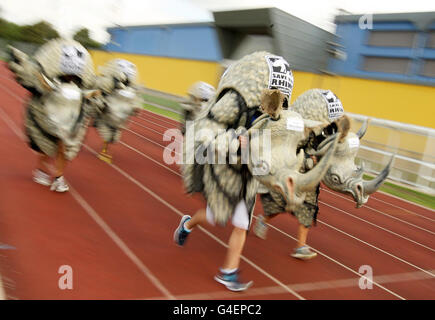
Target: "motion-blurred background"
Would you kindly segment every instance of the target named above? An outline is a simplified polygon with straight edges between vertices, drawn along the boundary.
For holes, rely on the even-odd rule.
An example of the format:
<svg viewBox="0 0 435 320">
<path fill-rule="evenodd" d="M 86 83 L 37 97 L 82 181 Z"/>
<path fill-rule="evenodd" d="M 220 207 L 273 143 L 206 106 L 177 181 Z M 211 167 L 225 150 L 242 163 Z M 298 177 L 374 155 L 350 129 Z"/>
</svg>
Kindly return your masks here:
<svg viewBox="0 0 435 320">
<path fill-rule="evenodd" d="M 435 194 L 434 164 L 435 158 L 435 3 L 428 1 L 271 1 L 239 1 L 177 0 L 143 1 L 129 0 L 119 1 L 58 1 L 42 0 L 36 1 L 0 0 L 0 59 L 7 59 L 6 45 L 10 44 L 30 54 L 47 40 L 61 36 L 72 37 L 87 47 L 91 52 L 96 68 L 111 59 L 118 57 L 129 60 L 137 65 L 141 83 L 144 87 L 144 102 L 148 108 L 161 107 L 176 118 L 180 111 L 178 103 L 192 83 L 201 80 L 217 86 L 221 75 L 231 62 L 255 51 L 264 50 L 283 56 L 292 66 L 295 79 L 292 101 L 303 92 L 311 88 L 331 89 L 341 100 L 345 110 L 353 119 L 353 131 L 357 130 L 363 120 L 369 116 L 372 120 L 359 152 L 359 161 L 364 161 L 369 172 L 376 173 L 384 167 L 392 152 L 398 154 L 390 178 L 396 184 L 431 195 Z"/>
</svg>

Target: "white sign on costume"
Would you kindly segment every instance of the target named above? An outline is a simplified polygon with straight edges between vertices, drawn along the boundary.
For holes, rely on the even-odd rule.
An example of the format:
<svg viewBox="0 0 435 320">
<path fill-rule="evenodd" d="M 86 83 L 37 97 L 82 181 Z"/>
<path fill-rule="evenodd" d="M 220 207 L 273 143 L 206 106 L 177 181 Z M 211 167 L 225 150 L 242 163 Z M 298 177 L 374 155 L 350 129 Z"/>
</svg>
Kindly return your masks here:
<svg viewBox="0 0 435 320">
<path fill-rule="evenodd" d="M 118 59 L 117 62 L 118 65 L 121 69 L 127 76 L 130 79 L 134 79 L 136 76 L 136 70 L 134 64 L 126 60 L 120 59 Z"/>
<path fill-rule="evenodd" d="M 328 105 L 328 115 L 329 119 L 335 119 L 340 117 L 343 115 L 344 111 L 343 107 L 341 102 L 333 92 L 329 90 L 326 90 L 321 92 Z"/>
<path fill-rule="evenodd" d="M 348 143 L 350 149 L 358 148 L 360 143 L 358 137 L 352 137 L 352 138 L 347 139 Z"/>
<path fill-rule="evenodd" d="M 62 53 L 60 63 L 60 68 L 63 73 L 69 75 L 74 75 L 79 76 L 82 72 L 85 65 L 86 52 L 83 52 L 81 49 L 71 45 L 66 45 L 62 47 Z"/>
<path fill-rule="evenodd" d="M 292 72 L 288 63 L 283 57 L 271 55 L 267 55 L 265 58 L 268 64 L 270 73 L 269 79 L 269 83 L 268 85 L 269 89 L 274 88 L 279 89 L 283 94 L 288 96 L 288 100 L 290 100 L 293 87 L 293 76 Z"/>
<path fill-rule="evenodd" d="M 294 117 L 288 117 L 286 126 L 288 130 L 290 130 L 298 132 L 302 132 L 304 129 L 304 123 L 302 119 Z"/>
</svg>

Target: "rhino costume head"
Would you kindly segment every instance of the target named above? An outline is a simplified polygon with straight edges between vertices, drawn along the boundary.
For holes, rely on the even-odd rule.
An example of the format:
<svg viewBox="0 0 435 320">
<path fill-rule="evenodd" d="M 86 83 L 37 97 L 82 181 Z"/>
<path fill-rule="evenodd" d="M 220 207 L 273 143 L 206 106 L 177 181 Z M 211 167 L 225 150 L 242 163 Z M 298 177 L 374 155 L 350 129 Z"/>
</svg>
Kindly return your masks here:
<svg viewBox="0 0 435 320">
<path fill-rule="evenodd" d="M 377 191 L 388 176 L 392 165 L 393 156 L 388 164 L 376 178 L 370 181 L 364 181 L 362 177 L 364 172 L 364 166 L 356 167 L 355 160 L 359 147 L 362 138 L 367 130 L 368 122 L 366 121 L 357 133 L 350 132 L 340 140 L 334 154 L 333 160 L 322 181 L 331 189 L 339 192 L 352 195 L 358 209 L 368 201 L 369 195 Z M 291 108 L 302 115 L 302 117 L 324 122 L 335 123 L 342 117 L 344 111 L 340 101 L 330 90 L 312 89 L 303 93 L 294 103 Z M 307 151 L 312 155 L 323 157 L 329 149 L 329 146 L 334 139 L 332 135 L 328 135 L 323 132 L 324 140 L 318 144 L 316 150 Z"/>
<path fill-rule="evenodd" d="M 302 205 L 305 199 L 306 193 L 315 189 L 328 169 L 334 153 L 337 146 L 339 137 L 335 136 L 334 143 L 328 145 L 328 149 L 320 161 L 313 169 L 306 173 L 301 173 L 300 170 L 303 165 L 305 159 L 304 150 L 302 149 L 297 153 L 299 143 L 307 138 L 311 132 L 321 130 L 326 126 L 318 121 L 304 120 L 301 115 L 293 111 L 282 109 L 282 98 L 278 108 L 273 106 L 276 101 L 267 102 L 268 96 L 279 95 L 281 91 L 275 90 L 268 90 L 264 96 L 262 102 L 262 108 L 264 108 L 265 114 L 256 120 L 249 132 L 256 130 L 255 134 L 251 134 L 251 150 L 255 150 L 258 145 L 261 151 L 264 143 L 263 135 L 270 132 L 270 140 L 271 144 L 270 148 L 271 154 L 269 158 L 266 154 L 261 154 L 250 161 L 248 166 L 256 179 L 270 190 L 279 192 L 283 196 L 287 203 L 286 210 L 291 211 Z"/>
<path fill-rule="evenodd" d="M 356 207 L 359 208 L 367 202 L 370 195 L 378 190 L 388 176 L 392 166 L 394 155 L 390 158 L 389 163 L 379 174 L 375 179 L 368 181 L 363 180 L 364 166 L 364 162 L 359 168 L 355 164 L 355 160 L 360 144 L 360 140 L 363 136 L 367 127 L 367 121 L 357 133 L 349 133 L 345 140 L 338 144 L 332 164 L 323 179 L 324 184 L 333 190 L 352 195 L 356 203 Z M 320 150 L 313 154 L 322 157 L 328 148 L 329 141 L 320 146 Z"/>
<path fill-rule="evenodd" d="M 62 38 L 49 41 L 38 49 L 34 56 L 34 58 L 40 65 L 45 76 L 46 76 L 50 79 L 56 80 L 63 76 L 75 76 L 79 78 L 83 88 L 92 88 L 94 84 L 95 78 L 94 68 L 92 59 L 89 53 L 81 44 L 76 41 Z"/>
<path fill-rule="evenodd" d="M 32 59 L 17 49 L 10 47 L 12 60 L 9 64 L 10 68 L 15 74 L 18 81 L 33 93 L 26 116 L 26 130 L 33 143 L 37 145 L 40 151 L 50 156 L 55 156 L 58 146 L 57 139 L 63 140 L 65 147 L 65 157 L 70 160 L 75 157 L 79 150 L 86 131 L 86 119 L 91 115 L 93 106 L 90 102 L 97 93 L 96 91 L 85 91 L 93 86 L 95 79 L 92 60 L 87 50 L 78 42 L 65 39 L 54 39 L 41 46 L 36 52 Z"/>
</svg>

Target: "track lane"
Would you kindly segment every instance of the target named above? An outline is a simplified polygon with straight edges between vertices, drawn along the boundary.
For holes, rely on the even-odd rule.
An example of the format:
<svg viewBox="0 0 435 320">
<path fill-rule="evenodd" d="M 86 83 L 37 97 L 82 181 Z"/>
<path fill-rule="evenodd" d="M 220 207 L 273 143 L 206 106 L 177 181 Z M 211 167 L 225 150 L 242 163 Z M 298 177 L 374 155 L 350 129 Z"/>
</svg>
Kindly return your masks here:
<svg viewBox="0 0 435 320">
<path fill-rule="evenodd" d="M 161 152 L 160 150 L 160 154 L 161 156 Z M 193 235 L 192 234 L 192 236 L 193 236 Z M 361 290 L 360 289 L 360 291 L 361 291 Z"/>
<path fill-rule="evenodd" d="M 8 127 L 0 116 L 0 148 L 2 152 L 0 171 L 2 178 L 0 185 L 1 202 L 0 239 L 16 249 L 2 251 L 0 267 L 2 275 L 11 281 L 11 285 L 6 287 L 7 296 L 20 299 L 127 299 L 154 293 L 161 294 L 140 272 L 111 241 L 103 231 L 96 226 L 70 194 L 55 194 L 44 187 L 31 182 L 31 174 L 34 164 L 34 156 L 30 150 Z M 61 265 L 70 265 L 73 270 L 73 290 L 59 290 L 58 283 L 60 276 L 57 271 Z M 122 277 L 126 272 L 131 275 L 127 278 Z"/>
<path fill-rule="evenodd" d="M 157 158 L 159 157 L 159 153 L 161 152 L 161 148 L 157 147 L 156 145 L 152 145 L 152 146 L 147 147 L 148 152 L 147 153 L 148 155 L 153 156 Z M 136 142 L 137 145 L 134 145 L 134 142 L 129 139 L 128 143 L 129 145 L 133 145 L 134 148 L 139 148 L 139 150 L 142 146 L 143 143 L 139 138 Z M 288 247 L 286 247 L 283 249 L 287 252 L 286 253 L 282 255 L 288 260 L 289 259 L 288 252 L 289 251 Z M 273 253 L 272 255 L 268 257 L 269 258 L 265 260 L 271 260 L 269 259 L 276 260 L 276 256 L 275 258 Z M 151 153 L 150 152 L 150 148 L 157 149 L 154 155 Z M 124 141 L 126 141 L 125 138 L 127 136 L 124 136 Z M 262 240 L 258 239 L 260 242 L 261 244 L 261 241 Z M 258 240 L 255 238 L 254 238 L 254 239 Z M 267 246 L 269 246 L 268 243 Z M 158 169 L 157 167 L 156 170 Z"/>
<path fill-rule="evenodd" d="M 363 224 L 367 224 L 369 226 L 378 225 L 379 230 L 383 232 L 389 232 L 394 234 L 413 243 L 433 250 L 432 246 L 434 238 L 430 230 L 424 229 L 419 229 L 418 225 L 410 227 L 402 221 L 398 221 L 393 219 L 387 215 L 376 214 L 364 207 L 359 209 L 355 209 L 353 202 L 349 201 L 343 201 L 342 197 L 335 197 L 328 192 L 321 192 L 321 199 L 334 206 L 337 208 L 345 208 L 347 213 L 351 215 L 355 219 L 363 219 Z M 133 134 L 138 135 L 146 140 L 163 147 L 166 143 L 162 141 L 162 133 L 160 133 L 160 138 L 158 131 L 154 129 L 147 130 L 145 126 L 140 126 L 135 123 L 131 123 L 129 130 L 133 129 Z M 171 166 L 171 169 L 177 170 L 176 166 Z"/>
</svg>

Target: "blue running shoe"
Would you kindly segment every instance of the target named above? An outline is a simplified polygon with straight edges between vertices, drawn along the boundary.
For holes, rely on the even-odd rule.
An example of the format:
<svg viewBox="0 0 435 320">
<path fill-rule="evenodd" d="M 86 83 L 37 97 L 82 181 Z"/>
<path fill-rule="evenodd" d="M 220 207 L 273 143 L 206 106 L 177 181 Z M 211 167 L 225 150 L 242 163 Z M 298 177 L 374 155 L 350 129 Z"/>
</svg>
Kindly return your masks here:
<svg viewBox="0 0 435 320">
<path fill-rule="evenodd" d="M 246 283 L 243 283 L 239 282 L 239 271 L 237 270 L 234 272 L 226 274 L 219 271 L 219 272 L 214 278 L 216 281 L 226 286 L 226 288 L 232 291 L 238 292 L 247 290 L 253 283 L 253 281 L 250 281 Z"/>
<path fill-rule="evenodd" d="M 185 230 L 184 225 L 185 222 L 191 219 L 191 216 L 187 215 L 184 215 L 181 219 L 180 223 L 177 229 L 175 230 L 174 235 L 174 239 L 175 243 L 179 245 L 179 246 L 183 246 L 187 238 L 187 237 L 190 233 L 190 231 Z"/>
</svg>

